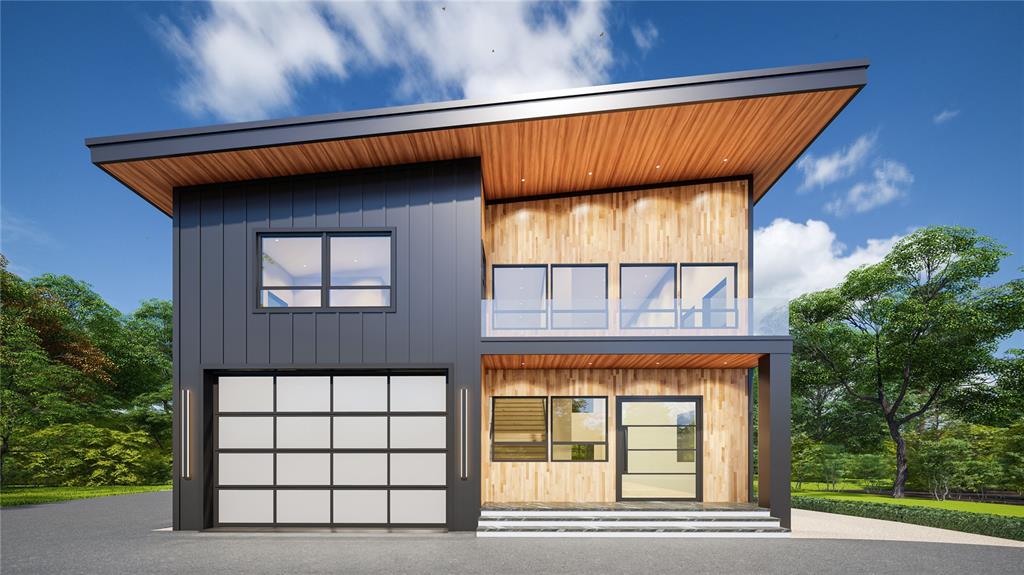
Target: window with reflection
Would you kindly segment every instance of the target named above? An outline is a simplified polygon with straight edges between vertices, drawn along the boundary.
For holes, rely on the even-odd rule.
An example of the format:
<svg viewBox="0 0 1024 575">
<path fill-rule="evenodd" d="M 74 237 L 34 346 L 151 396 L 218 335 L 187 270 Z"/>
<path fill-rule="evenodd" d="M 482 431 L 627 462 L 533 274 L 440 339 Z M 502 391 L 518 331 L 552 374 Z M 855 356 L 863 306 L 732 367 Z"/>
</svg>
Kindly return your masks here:
<svg viewBox="0 0 1024 575">
<path fill-rule="evenodd" d="M 620 271 L 621 324 L 623 328 L 672 328 L 676 326 L 675 298 L 676 290 L 676 266 L 672 264 L 621 264 Z"/>
<path fill-rule="evenodd" d="M 491 461 L 547 461 L 547 397 L 493 397 L 492 402 L 491 425 Z"/>
<path fill-rule="evenodd" d="M 289 236 L 263 235 L 260 239 L 260 307 L 276 308 L 285 307 L 320 307 L 322 295 L 322 239 L 320 235 L 312 236 Z"/>
<path fill-rule="evenodd" d="M 390 232 L 367 231 L 363 232 L 280 233 L 260 234 L 258 238 L 260 252 L 259 293 L 258 301 L 261 308 L 341 308 L 386 309 L 391 308 L 394 271 L 392 236 Z"/>
<path fill-rule="evenodd" d="M 543 329 L 547 327 L 547 265 L 494 265 L 492 268 L 493 324 L 496 329 Z"/>
<path fill-rule="evenodd" d="M 363 235 L 347 234 L 329 236 L 330 257 L 329 298 L 331 307 L 389 307 L 391 303 L 391 286 L 393 270 L 392 253 L 392 238 L 390 234 Z"/>
<path fill-rule="evenodd" d="M 552 288 L 551 302 L 552 306 L 552 316 L 551 321 L 553 329 L 603 329 L 607 327 L 607 283 L 608 267 L 603 264 L 553 264 L 551 268 Z"/>
<path fill-rule="evenodd" d="M 737 326 L 736 287 L 737 266 L 733 263 L 727 264 L 682 264 L 680 275 L 680 321 L 681 327 L 696 328 L 729 328 Z"/>
<path fill-rule="evenodd" d="M 551 397 L 551 434 L 552 444 L 551 461 L 607 461 L 607 397 Z"/>
</svg>

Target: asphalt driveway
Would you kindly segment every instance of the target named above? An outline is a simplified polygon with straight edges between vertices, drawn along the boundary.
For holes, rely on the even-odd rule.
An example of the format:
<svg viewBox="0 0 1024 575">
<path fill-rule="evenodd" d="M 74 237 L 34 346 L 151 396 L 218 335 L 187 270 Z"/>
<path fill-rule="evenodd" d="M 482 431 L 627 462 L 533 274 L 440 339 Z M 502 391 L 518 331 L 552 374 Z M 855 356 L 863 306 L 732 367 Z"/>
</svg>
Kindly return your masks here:
<svg viewBox="0 0 1024 575">
<path fill-rule="evenodd" d="M 658 574 L 679 573 L 756 574 L 777 573 L 1006 573 L 1019 574 L 1024 563 L 1024 550 L 1019 548 L 956 544 L 814 539 L 768 540 L 744 539 L 571 539 L 567 540 L 477 539 L 471 534 L 410 534 L 364 535 L 304 533 L 272 534 L 203 533 L 158 531 L 170 524 L 171 493 L 160 492 L 0 510 L 0 570 L 5 575 L 27 573 L 98 574 L 283 573 L 424 573 L 437 574 L 460 573 L 633 573 Z"/>
</svg>

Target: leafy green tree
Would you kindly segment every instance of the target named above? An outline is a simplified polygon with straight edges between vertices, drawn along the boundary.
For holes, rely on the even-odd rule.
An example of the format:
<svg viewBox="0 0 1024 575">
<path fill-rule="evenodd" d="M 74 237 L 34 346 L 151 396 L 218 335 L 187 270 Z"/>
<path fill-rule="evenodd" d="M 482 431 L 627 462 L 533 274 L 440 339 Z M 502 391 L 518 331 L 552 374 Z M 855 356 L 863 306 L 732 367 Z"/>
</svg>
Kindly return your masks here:
<svg viewBox="0 0 1024 575">
<path fill-rule="evenodd" d="M 1000 286 L 982 287 L 981 280 L 994 274 L 1007 252 L 992 240 L 961 227 L 931 227 L 918 230 L 898 242 L 881 262 L 852 271 L 839 287 L 802 296 L 791 304 L 791 323 L 796 358 L 816 364 L 830 385 L 841 388 L 848 398 L 870 405 L 882 420 L 895 448 L 894 497 L 903 497 L 908 477 L 908 464 L 904 428 L 953 395 L 957 387 L 986 375 L 999 342 L 1017 330 L 1024 329 L 1024 280 L 1018 278 Z"/>
<path fill-rule="evenodd" d="M 52 425 L 26 437 L 27 452 L 22 470 L 32 478 L 34 482 L 46 485 L 75 486 L 119 485 L 136 485 L 160 483 L 166 480 L 170 464 L 159 454 L 159 449 L 144 431 L 120 431 L 85 423 Z"/>
<path fill-rule="evenodd" d="M 1005 429 L 1002 441 L 998 448 L 997 457 L 1001 465 L 1001 474 L 1003 486 L 1020 494 L 1024 494 L 1024 418 L 1020 418 L 1017 422 Z"/>
<path fill-rule="evenodd" d="M 109 362 L 104 354 L 89 342 L 85 335 L 75 328 L 66 309 L 60 303 L 7 270 L 7 259 L 0 255 L 0 333 L 0 473 L 6 471 L 8 456 L 18 453 L 19 436 L 48 425 L 97 415 L 96 402 L 109 387 Z"/>
</svg>

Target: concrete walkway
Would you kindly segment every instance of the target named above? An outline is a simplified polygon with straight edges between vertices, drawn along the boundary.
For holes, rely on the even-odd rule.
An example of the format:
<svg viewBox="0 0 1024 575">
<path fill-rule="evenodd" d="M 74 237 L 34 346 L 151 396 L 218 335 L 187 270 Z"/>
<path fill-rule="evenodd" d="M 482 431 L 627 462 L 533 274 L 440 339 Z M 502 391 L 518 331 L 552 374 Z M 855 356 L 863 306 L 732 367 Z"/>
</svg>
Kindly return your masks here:
<svg viewBox="0 0 1024 575">
<path fill-rule="evenodd" d="M 898 522 L 803 510 L 792 509 L 792 538 L 825 539 L 844 539 L 964 544 L 975 545 L 988 545 L 1024 548 L 1024 542 Z"/>
</svg>

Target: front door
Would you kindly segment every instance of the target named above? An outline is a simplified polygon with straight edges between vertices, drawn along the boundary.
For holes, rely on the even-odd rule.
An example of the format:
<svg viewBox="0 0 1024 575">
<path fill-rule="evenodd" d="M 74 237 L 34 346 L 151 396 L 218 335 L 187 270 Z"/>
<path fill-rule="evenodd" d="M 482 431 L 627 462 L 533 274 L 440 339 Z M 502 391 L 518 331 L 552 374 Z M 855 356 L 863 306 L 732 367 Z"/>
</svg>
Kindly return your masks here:
<svg viewBox="0 0 1024 575">
<path fill-rule="evenodd" d="M 635 396 L 617 398 L 617 500 L 702 500 L 702 401 L 700 396 Z"/>
</svg>

